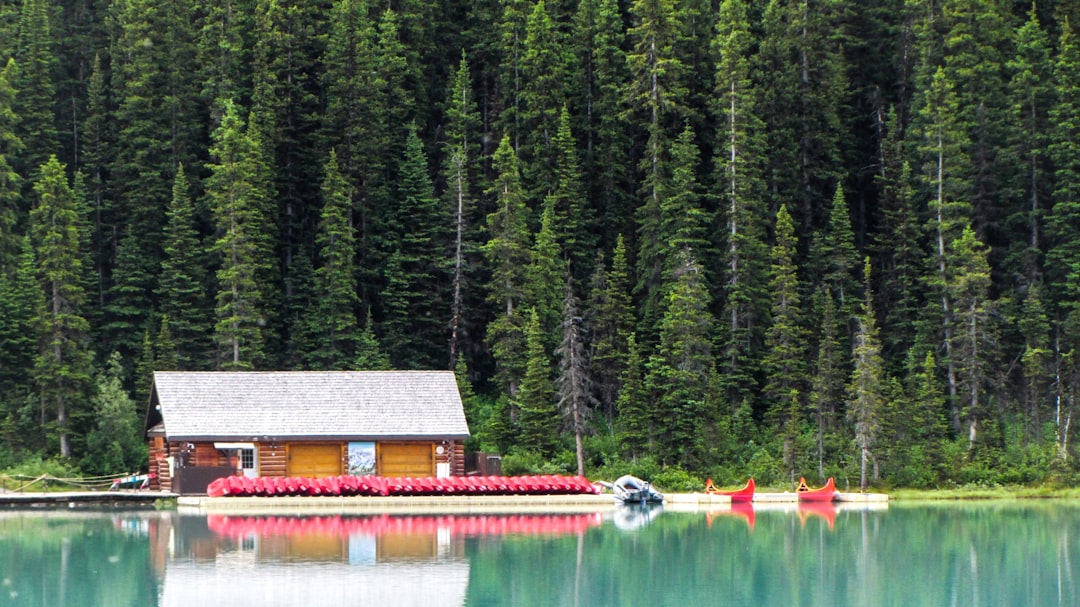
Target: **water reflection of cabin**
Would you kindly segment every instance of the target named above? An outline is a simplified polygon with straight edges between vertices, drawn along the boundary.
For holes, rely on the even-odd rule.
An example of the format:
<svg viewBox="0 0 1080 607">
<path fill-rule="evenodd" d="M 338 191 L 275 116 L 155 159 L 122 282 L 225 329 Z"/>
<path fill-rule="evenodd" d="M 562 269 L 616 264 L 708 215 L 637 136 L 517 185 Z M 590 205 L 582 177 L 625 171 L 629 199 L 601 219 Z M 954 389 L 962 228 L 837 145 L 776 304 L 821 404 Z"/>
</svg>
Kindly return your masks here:
<svg viewBox="0 0 1080 607">
<path fill-rule="evenodd" d="M 151 472 L 157 472 L 158 488 L 179 493 L 204 493 L 209 481 L 226 475 L 323 477 L 344 474 L 378 474 L 384 476 L 444 476 L 464 474 L 463 442 L 469 435 L 455 376 L 451 371 L 360 371 L 356 372 L 155 372 L 147 421 Z"/>
</svg>

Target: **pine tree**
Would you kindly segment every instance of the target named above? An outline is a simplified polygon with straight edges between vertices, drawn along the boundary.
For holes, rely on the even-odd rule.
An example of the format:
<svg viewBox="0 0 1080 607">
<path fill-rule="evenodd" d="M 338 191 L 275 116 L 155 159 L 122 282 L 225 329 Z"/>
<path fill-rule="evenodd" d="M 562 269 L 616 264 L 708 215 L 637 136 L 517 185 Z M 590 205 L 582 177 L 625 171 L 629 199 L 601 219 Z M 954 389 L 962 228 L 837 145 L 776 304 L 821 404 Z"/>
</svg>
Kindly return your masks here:
<svg viewBox="0 0 1080 607">
<path fill-rule="evenodd" d="M 742 0 L 726 0 L 720 4 L 714 50 L 718 56 L 716 71 L 716 99 L 713 113 L 723 130 L 718 129 L 716 145 L 716 170 L 725 238 L 722 255 L 724 273 L 717 277 L 723 292 L 719 302 L 723 307 L 719 320 L 721 355 L 719 362 L 725 396 L 733 412 L 756 391 L 756 377 L 769 307 L 767 288 L 768 253 L 766 237 L 768 223 L 763 186 L 764 124 L 757 114 L 756 103 L 757 92 L 751 79 L 750 54 L 754 41 L 750 28 L 747 4 Z"/>
<path fill-rule="evenodd" d="M 314 350 L 306 353 L 308 368 L 322 370 L 344 370 L 355 360 L 359 335 L 357 313 L 360 302 L 357 293 L 355 265 L 355 239 L 350 220 L 351 198 L 349 188 L 338 166 L 336 154 L 332 151 L 323 171 L 321 219 L 316 237 L 321 262 L 315 271 L 313 295 L 317 298 L 315 302 L 309 302 L 309 316 L 303 321 L 313 338 Z"/>
<path fill-rule="evenodd" d="M 1043 215 L 1050 199 L 1050 171 L 1047 147 L 1050 128 L 1048 117 L 1053 97 L 1049 40 L 1039 21 L 1033 4 L 1027 22 L 1016 31 L 1016 54 L 1009 64 L 1012 77 L 1008 89 L 1011 95 L 1010 146 L 1009 158 L 1016 180 L 1011 182 L 1023 185 L 1010 194 L 1012 213 L 1008 220 L 1009 240 L 1011 247 L 1009 266 L 1024 277 L 1028 285 L 1036 282 L 1041 274 Z"/>
<path fill-rule="evenodd" d="M 176 350 L 177 370 L 205 369 L 210 348 L 205 329 L 211 317 L 205 289 L 206 278 L 205 261 L 206 257 L 196 227 L 195 211 L 184 166 L 180 165 L 174 180 L 173 193 L 164 229 L 162 246 L 164 254 L 156 293 L 162 315 L 170 318 L 169 325 Z"/>
<path fill-rule="evenodd" d="M 355 370 L 389 370 L 393 369 L 389 358 L 380 344 L 373 330 L 373 323 L 369 311 L 364 325 L 359 334 L 356 347 L 356 358 L 351 367 Z"/>
<path fill-rule="evenodd" d="M 254 18 L 252 70 L 253 88 L 251 109 L 261 120 L 250 127 L 260 129 L 258 137 L 264 146 L 264 158 L 273 167 L 272 178 L 278 212 L 278 246 L 284 267 L 291 266 L 292 258 L 310 237 L 311 209 L 315 208 L 319 193 L 309 176 L 318 174 L 320 154 L 317 150 L 319 90 L 317 84 L 317 56 L 321 51 L 318 36 L 319 11 L 311 3 L 282 0 L 256 0 L 254 8 Z"/>
<path fill-rule="evenodd" d="M 555 353 L 559 360 L 559 374 L 556 380 L 558 399 L 557 405 L 562 415 L 564 427 L 574 434 L 578 475 L 585 476 L 585 462 L 583 437 L 590 429 L 590 410 L 597 402 L 592 392 L 591 379 L 588 374 L 589 362 L 586 350 L 586 338 L 571 275 L 568 270 L 564 298 L 561 342 Z"/>
<path fill-rule="evenodd" d="M 558 161 L 560 152 L 555 141 L 560 127 L 560 108 L 565 107 L 568 82 L 567 70 L 570 61 L 566 50 L 565 35 L 551 18 L 545 0 L 539 0 L 534 5 L 526 21 L 520 77 L 521 81 L 517 122 L 521 146 L 517 150 L 522 163 L 522 173 L 526 191 L 536 193 L 530 198 L 540 198 L 556 180 L 554 163 Z"/>
<path fill-rule="evenodd" d="M 561 282 L 559 278 L 566 267 L 562 251 L 556 239 L 555 212 L 550 200 L 544 206 L 541 218 L 541 225 L 531 249 L 530 262 L 525 271 L 525 300 L 538 317 L 544 341 L 549 350 L 553 349 L 558 338 L 558 328 L 561 323 L 563 298 L 558 287 Z"/>
<path fill-rule="evenodd" d="M 59 149 L 59 144 L 55 112 L 57 99 L 54 77 L 58 62 L 49 2 L 45 0 L 26 0 L 21 3 L 15 51 L 13 57 L 17 66 L 16 71 L 7 76 L 13 79 L 15 94 L 12 104 L 18 120 L 15 124 L 15 133 L 26 147 L 20 154 L 11 160 L 16 172 L 29 179 L 35 179 L 37 170 Z"/>
<path fill-rule="evenodd" d="M 805 339 L 799 293 L 799 283 L 795 259 L 796 245 L 793 221 L 785 206 L 781 206 L 776 218 L 775 241 L 772 251 L 772 268 L 769 288 L 773 294 L 772 323 L 766 331 L 766 351 L 762 363 L 767 377 L 763 390 L 766 400 L 774 409 L 789 401 L 793 394 L 800 395 L 804 392 L 807 378 L 805 371 Z M 774 411 L 773 417 L 782 423 L 786 421 L 782 413 Z"/>
<path fill-rule="evenodd" d="M 498 40 L 497 44 L 498 88 L 502 97 L 499 104 L 498 123 L 502 132 L 509 137 L 516 154 L 522 144 L 523 130 L 521 125 L 523 76 L 523 64 L 525 51 L 526 25 L 530 10 L 531 3 L 526 0 L 499 0 L 500 9 L 494 31 Z"/>
<path fill-rule="evenodd" d="M 955 303 L 952 353 L 957 372 L 960 415 L 968 430 L 969 446 L 974 446 L 979 422 L 990 416 L 986 403 L 997 374 L 993 367 L 998 339 L 994 318 L 996 307 L 989 294 L 991 280 L 987 249 L 977 238 L 972 227 L 968 226 L 960 237 L 951 243 L 951 275 L 947 288 L 950 299 Z"/>
<path fill-rule="evenodd" d="M 620 235 L 617 240 L 610 269 L 605 267 L 602 256 L 595 270 L 586 313 L 586 325 L 592 347 L 590 372 L 600 408 L 609 422 L 615 422 L 616 404 L 622 389 L 622 378 L 627 372 L 628 358 L 631 354 L 629 342 L 634 322 L 632 302 L 630 296 L 630 277 L 624 240 Z"/>
<path fill-rule="evenodd" d="M 635 290 L 642 301 L 641 328 L 639 335 L 643 342 L 650 342 L 649 335 L 655 331 L 660 313 L 658 302 L 664 297 L 660 290 L 663 277 L 662 246 L 662 209 L 667 174 L 664 167 L 668 146 L 685 111 L 685 67 L 675 53 L 675 47 L 680 33 L 673 2 L 669 0 L 637 0 L 628 7 L 634 25 L 627 31 L 632 48 L 627 57 L 631 72 L 628 103 L 633 116 L 646 126 L 646 140 L 640 164 L 643 175 L 641 191 L 642 202 L 636 210 L 637 234 L 637 285 Z"/>
<path fill-rule="evenodd" d="M 702 278 L 707 286 L 711 284 L 710 264 L 715 252 L 710 239 L 714 219 L 704 207 L 702 190 L 697 178 L 700 156 L 693 129 L 687 124 L 671 147 L 670 178 L 665 185 L 661 205 L 660 245 L 658 249 L 659 261 L 662 265 L 662 280 L 669 284 L 680 262 L 682 252 L 689 251 L 697 259 L 702 260 Z"/>
<path fill-rule="evenodd" d="M 618 417 L 615 425 L 621 451 L 623 455 L 633 460 L 652 452 L 654 428 L 650 421 L 649 406 L 650 396 L 645 384 L 644 363 L 640 348 L 637 346 L 634 334 L 630 333 L 627 339 L 627 355 L 623 373 L 620 377 L 621 388 L 618 393 L 617 409 Z"/>
<path fill-rule="evenodd" d="M 684 252 L 681 264 L 674 274 L 661 323 L 657 353 L 650 357 L 645 383 L 657 398 L 651 410 L 656 428 L 656 452 L 662 462 L 687 466 L 701 466 L 706 430 L 718 421 L 718 406 L 711 391 L 716 373 L 711 347 L 714 320 L 709 310 L 710 298 L 699 268 L 688 252 Z"/>
<path fill-rule="evenodd" d="M 868 488 L 867 467 L 871 460 L 879 437 L 886 384 L 881 348 L 870 286 L 870 263 L 867 257 L 864 271 L 866 287 L 861 313 L 857 320 L 858 327 L 853 346 L 853 370 L 847 390 L 848 402 L 848 416 L 854 427 L 856 444 L 860 452 L 860 488 L 863 492 Z"/>
<path fill-rule="evenodd" d="M 3 388 L 5 404 L 11 404 L 20 396 L 29 392 L 31 388 L 30 378 L 33 370 L 37 346 L 33 321 L 43 303 L 43 293 L 35 278 L 36 266 L 35 254 L 32 241 L 29 237 L 23 237 L 17 264 L 12 273 L 0 272 L 0 341 L 5 345 L 0 350 L 0 384 Z"/>
<path fill-rule="evenodd" d="M 261 283 L 260 278 L 272 264 L 267 244 L 268 233 L 264 184 L 260 177 L 259 147 L 247 130 L 233 102 L 226 102 L 221 124 L 214 132 L 214 145 L 211 150 L 216 162 L 210 165 L 211 175 L 207 181 L 207 192 L 217 231 L 213 251 L 220 256 L 220 266 L 216 273 L 217 282 L 215 340 L 219 348 L 219 366 L 224 369 L 257 368 L 264 363 L 266 338 L 264 334 L 267 316 L 264 291 L 267 285 Z"/>
<path fill-rule="evenodd" d="M 819 287 L 814 296 L 814 312 L 820 328 L 817 334 L 817 360 L 810 382 L 809 401 L 816 428 L 816 453 L 819 477 L 825 477 L 824 469 L 826 446 L 836 429 L 835 424 L 837 417 L 837 404 L 842 402 L 845 370 L 848 366 L 845 361 L 838 331 L 841 326 L 837 321 L 837 308 L 835 299 L 825 287 Z"/>
<path fill-rule="evenodd" d="M 1080 45 L 1076 44 L 1075 33 L 1068 24 L 1063 29 L 1059 42 L 1059 51 L 1054 69 L 1054 86 L 1056 93 L 1053 107 L 1050 111 L 1050 121 L 1053 127 L 1048 149 L 1054 168 L 1053 206 L 1047 218 L 1047 242 L 1046 267 L 1049 302 L 1056 318 L 1063 319 L 1073 309 L 1076 301 L 1080 301 L 1080 239 L 1075 238 L 1080 231 L 1080 100 Z"/>
<path fill-rule="evenodd" d="M 846 319 L 855 315 L 859 305 L 859 299 L 857 275 L 859 268 L 858 252 L 856 251 L 849 210 L 842 187 L 838 186 L 833 197 L 828 223 L 815 247 L 814 254 L 817 270 L 816 274 L 822 283 L 837 301 L 840 322 L 846 326 Z"/>
<path fill-rule="evenodd" d="M 584 189 L 576 142 L 570 127 L 570 113 L 564 105 L 559 117 L 558 129 L 551 142 L 554 158 L 552 163 L 553 179 L 550 192 L 545 199 L 545 204 L 552 207 L 556 241 L 565 256 L 570 260 L 576 276 L 586 276 L 594 262 L 597 245 L 595 225 Z"/>
<path fill-rule="evenodd" d="M 495 307 L 495 316 L 487 328 L 487 340 L 497 367 L 497 374 L 502 390 L 512 398 L 516 395 L 518 383 L 524 373 L 524 324 L 518 309 L 524 296 L 525 282 L 524 270 L 530 261 L 528 222 L 528 212 L 521 187 L 517 158 L 511 146 L 509 136 L 504 136 L 492 161 L 496 177 L 489 193 L 495 198 L 498 207 L 487 217 L 488 239 L 482 247 L 492 275 L 488 284 L 489 302 Z"/>
<path fill-rule="evenodd" d="M 18 118 L 13 109 L 13 104 L 16 94 L 13 84 L 17 69 L 14 59 L 9 59 L 0 72 L 0 274 L 12 273 L 18 261 L 20 245 L 20 239 L 16 232 L 16 227 L 24 218 L 24 211 L 21 194 L 22 179 L 10 163 L 23 151 L 23 144 L 16 132 Z"/>
<path fill-rule="evenodd" d="M 575 130 L 582 148 L 582 177 L 594 217 L 603 219 L 598 226 L 600 242 L 614 242 L 618 236 L 630 233 L 632 226 L 631 204 L 633 167 L 630 159 L 631 131 L 627 123 L 625 83 L 629 81 L 629 69 L 624 48 L 625 34 L 618 0 L 582 0 L 578 5 L 572 38 L 578 45 L 580 84 L 576 85 L 577 98 L 582 107 L 572 106 L 571 115 L 583 121 L 583 126 Z"/>
<path fill-rule="evenodd" d="M 384 317 L 381 335 L 395 367 L 407 369 L 446 368 L 448 358 L 444 349 L 447 339 L 447 314 L 442 304 L 450 298 L 446 261 L 450 240 L 447 220 L 435 195 L 422 145 L 413 127 L 408 135 L 398 188 L 396 209 L 390 226 L 393 231 L 394 248 L 391 252 L 385 273 L 386 289 L 383 293 Z"/>
<path fill-rule="evenodd" d="M 1043 289 L 1041 283 L 1036 283 L 1029 288 L 1017 326 L 1024 340 L 1024 347 L 1021 357 L 1021 365 L 1024 388 L 1023 393 L 1023 404 L 1024 420 L 1028 430 L 1027 434 L 1040 443 L 1043 438 L 1043 423 L 1050 418 L 1047 409 L 1047 395 L 1051 393 L 1050 384 L 1053 377 L 1053 351 L 1050 341 L 1050 325 L 1042 296 Z"/>
<path fill-rule="evenodd" d="M 554 384 L 550 352 L 545 345 L 546 339 L 542 330 L 539 317 L 533 310 L 528 309 L 525 333 L 527 354 L 525 368 L 517 399 L 520 433 L 516 442 L 523 448 L 548 457 L 554 453 L 556 438 L 555 429 L 559 427 L 559 414 L 556 404 L 557 395 Z"/>
<path fill-rule="evenodd" d="M 218 100 L 225 99 L 242 100 L 251 98 L 251 49 L 245 45 L 245 39 L 253 29 L 253 15 L 250 0 L 225 0 L 221 2 L 204 5 L 195 24 L 196 30 L 197 60 L 199 80 L 202 84 L 201 98 L 212 107 L 204 108 L 219 121 L 224 108 L 217 105 Z"/>
<path fill-rule="evenodd" d="M 34 319 L 41 346 L 35 364 L 34 375 L 42 401 L 43 413 L 56 423 L 50 425 L 49 438 L 57 440 L 60 457 L 71 457 L 74 453 L 71 436 L 79 430 L 75 425 L 86 411 L 79 409 L 87 402 L 90 386 L 89 368 L 90 352 L 86 343 L 88 324 L 80 311 L 86 300 L 82 287 L 82 263 L 75 196 L 65 176 L 65 167 L 53 156 L 41 167 L 34 187 L 38 200 L 30 214 L 31 236 L 34 243 L 39 280 L 45 295 L 45 306 Z"/>
<path fill-rule="evenodd" d="M 442 177 L 446 184 L 443 202 L 453 219 L 454 233 L 453 266 L 451 282 L 453 292 L 450 314 L 450 363 L 456 368 L 462 343 L 471 332 L 469 327 L 475 323 L 480 302 L 475 301 L 476 284 L 480 281 L 477 272 L 482 261 L 478 259 L 481 222 L 477 212 L 479 206 L 473 198 L 471 189 L 479 178 L 478 160 L 480 120 L 475 107 L 469 65 L 463 51 L 461 60 L 451 79 L 453 83 L 448 92 L 446 115 L 446 136 Z"/>
</svg>

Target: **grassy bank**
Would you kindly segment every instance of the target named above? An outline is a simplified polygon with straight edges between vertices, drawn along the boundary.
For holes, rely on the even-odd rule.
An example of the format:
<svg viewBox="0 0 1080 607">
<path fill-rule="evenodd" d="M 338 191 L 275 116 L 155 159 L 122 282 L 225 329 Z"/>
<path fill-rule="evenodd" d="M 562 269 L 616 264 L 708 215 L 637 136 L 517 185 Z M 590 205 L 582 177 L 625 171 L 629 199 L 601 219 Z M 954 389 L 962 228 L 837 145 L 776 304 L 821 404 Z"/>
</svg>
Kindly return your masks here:
<svg viewBox="0 0 1080 607">
<path fill-rule="evenodd" d="M 1001 487 L 961 487 L 953 489 L 935 489 L 931 490 L 911 489 L 895 489 L 887 492 L 893 501 L 964 500 L 1005 499 L 1080 498 L 1080 488 L 1054 488 L 1011 486 Z"/>
</svg>

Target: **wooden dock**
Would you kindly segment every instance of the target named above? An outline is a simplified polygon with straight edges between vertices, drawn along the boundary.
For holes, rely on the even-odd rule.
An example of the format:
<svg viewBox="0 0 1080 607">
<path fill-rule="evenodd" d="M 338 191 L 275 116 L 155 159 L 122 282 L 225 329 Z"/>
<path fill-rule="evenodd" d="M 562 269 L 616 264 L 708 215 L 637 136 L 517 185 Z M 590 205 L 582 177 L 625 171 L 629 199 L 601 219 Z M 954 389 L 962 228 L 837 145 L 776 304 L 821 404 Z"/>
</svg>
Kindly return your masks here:
<svg viewBox="0 0 1080 607">
<path fill-rule="evenodd" d="M 68 508 L 89 507 L 153 507 L 158 500 L 176 498 L 176 494 L 145 490 L 117 490 L 113 491 L 43 492 L 0 492 L 0 507 L 15 508 L 42 507 L 64 507 Z"/>
</svg>

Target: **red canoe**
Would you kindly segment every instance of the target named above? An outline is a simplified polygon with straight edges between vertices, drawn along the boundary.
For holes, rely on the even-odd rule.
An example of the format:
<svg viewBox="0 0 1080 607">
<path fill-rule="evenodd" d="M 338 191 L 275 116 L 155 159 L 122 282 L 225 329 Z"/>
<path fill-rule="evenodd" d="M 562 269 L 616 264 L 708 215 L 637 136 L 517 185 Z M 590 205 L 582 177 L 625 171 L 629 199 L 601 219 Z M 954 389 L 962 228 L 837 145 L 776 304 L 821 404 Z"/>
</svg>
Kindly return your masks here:
<svg viewBox="0 0 1080 607">
<path fill-rule="evenodd" d="M 716 488 L 712 483 L 711 479 L 707 479 L 706 486 L 706 493 L 710 494 L 723 495 L 729 496 L 732 503 L 747 503 L 753 500 L 755 489 L 755 482 L 753 478 L 750 478 L 742 489 L 734 490 L 721 490 Z"/>
<path fill-rule="evenodd" d="M 823 487 L 815 489 L 809 488 L 806 483 L 804 478 L 801 478 L 797 491 L 798 498 L 800 502 L 831 502 L 835 500 L 839 493 L 835 487 L 834 480 L 831 476 Z"/>
</svg>

